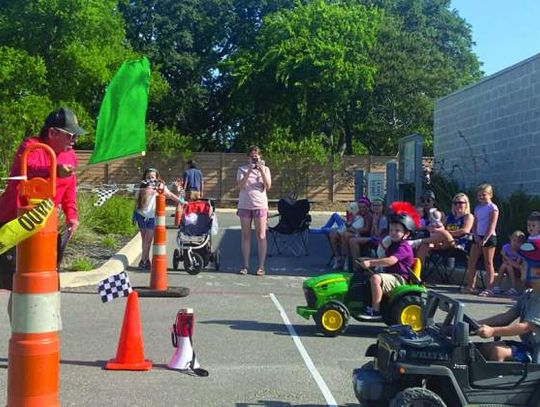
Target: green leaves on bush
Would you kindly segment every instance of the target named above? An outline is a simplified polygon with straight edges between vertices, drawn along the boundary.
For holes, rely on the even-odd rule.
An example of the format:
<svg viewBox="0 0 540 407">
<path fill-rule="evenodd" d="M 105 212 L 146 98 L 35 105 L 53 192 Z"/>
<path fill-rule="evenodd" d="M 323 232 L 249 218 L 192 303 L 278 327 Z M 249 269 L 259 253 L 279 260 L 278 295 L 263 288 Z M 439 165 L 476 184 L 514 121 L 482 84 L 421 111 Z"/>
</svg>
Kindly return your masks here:
<svg viewBox="0 0 540 407">
<path fill-rule="evenodd" d="M 80 228 L 75 236 L 96 233 L 102 235 L 113 235 L 132 236 L 136 234 L 138 230 L 133 223 L 132 218 L 134 206 L 134 199 L 130 197 L 115 195 L 109 199 L 100 207 L 95 207 L 94 204 L 97 198 L 94 194 L 79 194 L 78 201 Z"/>
</svg>

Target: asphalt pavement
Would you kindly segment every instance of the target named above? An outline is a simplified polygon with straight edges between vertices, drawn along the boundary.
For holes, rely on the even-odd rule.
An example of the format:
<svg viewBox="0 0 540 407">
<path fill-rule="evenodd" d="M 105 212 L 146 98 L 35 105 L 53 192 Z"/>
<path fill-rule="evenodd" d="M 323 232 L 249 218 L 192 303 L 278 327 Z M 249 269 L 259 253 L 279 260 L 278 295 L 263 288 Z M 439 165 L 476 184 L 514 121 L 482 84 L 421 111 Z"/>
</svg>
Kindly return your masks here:
<svg viewBox="0 0 540 407">
<path fill-rule="evenodd" d="M 320 235 L 309 235 L 309 255 L 296 257 L 288 253 L 268 258 L 265 277 L 238 275 L 241 263 L 239 223 L 233 211 L 218 211 L 220 232 L 213 240 L 213 249 L 221 251 L 221 269 L 218 273 L 210 267 L 194 277 L 182 270 L 172 271 L 172 254 L 176 244 L 176 229 L 168 229 L 168 237 L 169 286 L 189 287 L 190 295 L 184 298 L 139 298 L 143 329 L 145 357 L 154 361 L 152 370 L 145 372 L 109 371 L 103 369 L 106 360 L 115 357 L 126 300 L 120 298 L 104 305 L 96 293 L 95 282 L 126 267 L 134 286 L 148 286 L 150 274 L 136 270 L 140 241 L 136 238 L 114 259 L 102 268 L 83 275 L 62 276 L 62 310 L 60 398 L 63 406 L 237 406 L 349 406 L 357 405 L 351 383 L 351 371 L 369 361 L 363 353 L 385 326 L 379 323 L 363 324 L 353 321 L 344 335 L 329 339 L 318 333 L 312 320 L 305 320 L 295 313 L 296 306 L 305 304 L 301 284 L 306 278 L 328 272 L 326 265 L 331 254 L 326 239 Z M 209 377 L 199 377 L 167 369 L 166 365 L 173 354 L 170 331 L 178 309 L 193 307 L 196 321 L 193 343 L 200 365 L 209 371 Z M 458 294 L 455 286 L 439 286 L 438 289 L 464 300 L 468 311 L 473 317 L 480 318 L 505 310 L 513 301 L 503 298 L 482 298 Z M 0 389 L 6 389 L 8 347 L 10 332 L 6 311 L 0 314 L 0 369 Z M 325 213 L 313 213 L 313 226 L 323 225 L 329 215 Z M 256 241 L 252 238 L 251 272 L 256 269 Z M 8 293 L 0 290 L 0 309 L 6 310 Z M 0 404 L 6 404 L 6 390 L 0 392 Z"/>
</svg>

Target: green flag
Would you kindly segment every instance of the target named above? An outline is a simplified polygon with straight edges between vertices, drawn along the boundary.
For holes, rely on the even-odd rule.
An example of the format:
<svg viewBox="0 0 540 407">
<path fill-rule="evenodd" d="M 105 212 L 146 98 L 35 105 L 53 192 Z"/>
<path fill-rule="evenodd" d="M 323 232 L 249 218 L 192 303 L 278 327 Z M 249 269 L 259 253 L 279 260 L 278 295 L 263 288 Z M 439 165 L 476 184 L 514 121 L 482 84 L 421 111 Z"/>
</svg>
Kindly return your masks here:
<svg viewBox="0 0 540 407">
<path fill-rule="evenodd" d="M 148 92 L 150 80 L 150 64 L 147 57 L 141 59 L 124 62 L 112 79 L 106 90 L 100 109 L 97 123 L 95 145 L 89 164 L 95 164 L 114 160 L 136 154 L 144 154 L 146 147 L 145 125 L 148 100 Z"/>
</svg>

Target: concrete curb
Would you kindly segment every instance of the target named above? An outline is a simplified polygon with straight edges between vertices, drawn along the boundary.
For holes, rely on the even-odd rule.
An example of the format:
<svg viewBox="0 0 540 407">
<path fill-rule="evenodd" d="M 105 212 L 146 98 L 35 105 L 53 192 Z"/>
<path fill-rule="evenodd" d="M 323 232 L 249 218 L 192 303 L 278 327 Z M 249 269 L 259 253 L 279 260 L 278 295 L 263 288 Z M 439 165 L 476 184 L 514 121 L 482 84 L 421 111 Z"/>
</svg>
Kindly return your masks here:
<svg viewBox="0 0 540 407">
<path fill-rule="evenodd" d="M 60 284 L 61 288 L 72 288 L 95 284 L 111 275 L 117 274 L 125 270 L 141 253 L 141 238 L 139 233 L 121 249 L 118 253 L 113 256 L 97 269 L 79 272 L 60 272 Z"/>
</svg>

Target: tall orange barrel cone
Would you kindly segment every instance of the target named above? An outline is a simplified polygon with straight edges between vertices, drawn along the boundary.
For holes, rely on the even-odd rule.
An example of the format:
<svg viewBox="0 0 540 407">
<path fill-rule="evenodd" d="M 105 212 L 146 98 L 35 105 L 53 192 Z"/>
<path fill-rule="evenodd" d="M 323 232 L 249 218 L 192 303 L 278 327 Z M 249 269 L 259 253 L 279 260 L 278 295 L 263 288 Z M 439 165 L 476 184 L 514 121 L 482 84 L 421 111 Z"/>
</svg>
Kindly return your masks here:
<svg viewBox="0 0 540 407">
<path fill-rule="evenodd" d="M 151 275 L 150 285 L 150 289 L 155 290 L 164 291 L 168 289 L 167 270 L 166 245 L 166 199 L 162 190 L 156 197 L 156 211 L 154 233 L 153 249 Z"/>
<path fill-rule="evenodd" d="M 59 375 L 60 345 L 58 333 L 61 329 L 59 280 L 56 265 L 57 230 L 58 222 L 56 210 L 46 221 L 40 216 L 39 212 L 26 220 L 25 225 L 30 228 L 37 223 L 45 222 L 45 226 L 32 236 L 17 245 L 16 270 L 13 281 L 12 302 L 12 333 L 9 348 L 7 406 L 59 406 Z M 27 200 L 29 205 L 19 208 L 20 215 L 34 208 L 33 204 L 38 200 L 53 198 L 55 194 L 56 172 L 56 160 L 54 152 L 49 146 L 38 143 L 31 146 L 22 153 L 21 175 L 27 175 L 27 158 L 30 151 L 42 148 L 50 158 L 49 179 L 33 178 L 22 182 L 19 186 L 19 195 Z M 51 200 L 48 205 L 53 205 Z"/>
<path fill-rule="evenodd" d="M 142 327 L 140 318 L 138 298 L 138 293 L 134 291 L 129 294 L 124 315 L 123 323 L 117 350 L 116 357 L 108 361 L 105 368 L 109 370 L 151 370 L 153 361 L 144 359 L 144 351 Z"/>
</svg>

